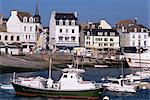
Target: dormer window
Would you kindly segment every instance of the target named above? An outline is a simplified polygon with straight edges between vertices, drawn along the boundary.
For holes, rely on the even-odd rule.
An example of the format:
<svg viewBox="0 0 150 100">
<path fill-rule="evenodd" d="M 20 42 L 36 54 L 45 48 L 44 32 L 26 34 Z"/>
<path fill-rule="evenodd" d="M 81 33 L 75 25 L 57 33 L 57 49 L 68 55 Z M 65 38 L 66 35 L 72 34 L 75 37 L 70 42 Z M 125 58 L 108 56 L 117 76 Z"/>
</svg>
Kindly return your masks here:
<svg viewBox="0 0 150 100">
<path fill-rule="evenodd" d="M 105 32 L 104 35 L 107 36 L 107 32 Z"/>
<path fill-rule="evenodd" d="M 29 19 L 30 24 L 31 23 L 33 23 L 33 18 L 31 16 Z"/>
<path fill-rule="evenodd" d="M 23 22 L 27 22 L 27 17 L 24 17 L 23 20 Z"/>
<path fill-rule="evenodd" d="M 69 20 L 66 20 L 66 25 L 69 25 Z"/>
<path fill-rule="evenodd" d="M 71 20 L 73 21 L 71 22 L 74 27 L 75 24 L 75 20 Z"/>
<path fill-rule="evenodd" d="M 59 25 L 63 25 L 63 20 L 61 20 L 63 19 L 59 20 Z"/>
<path fill-rule="evenodd" d="M 90 33 L 91 32 L 87 31 L 87 35 L 90 35 Z"/>
</svg>

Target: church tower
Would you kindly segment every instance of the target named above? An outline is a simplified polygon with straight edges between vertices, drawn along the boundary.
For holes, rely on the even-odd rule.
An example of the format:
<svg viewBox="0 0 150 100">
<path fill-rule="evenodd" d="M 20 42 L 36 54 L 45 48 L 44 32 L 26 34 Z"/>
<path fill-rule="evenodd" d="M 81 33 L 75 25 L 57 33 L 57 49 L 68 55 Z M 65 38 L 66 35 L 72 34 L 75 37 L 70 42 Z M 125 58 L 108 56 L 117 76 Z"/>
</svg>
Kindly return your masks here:
<svg viewBox="0 0 150 100">
<path fill-rule="evenodd" d="M 36 3 L 35 15 L 33 16 L 35 24 L 36 23 L 41 23 L 41 18 L 39 14 L 38 1 Z"/>
</svg>

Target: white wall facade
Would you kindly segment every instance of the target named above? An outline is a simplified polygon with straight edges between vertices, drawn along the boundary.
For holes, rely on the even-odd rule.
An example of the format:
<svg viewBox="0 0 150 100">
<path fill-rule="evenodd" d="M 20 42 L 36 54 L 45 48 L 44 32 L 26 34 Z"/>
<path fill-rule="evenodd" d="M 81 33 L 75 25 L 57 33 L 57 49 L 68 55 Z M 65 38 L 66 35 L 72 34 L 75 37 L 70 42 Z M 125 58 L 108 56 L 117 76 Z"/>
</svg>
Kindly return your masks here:
<svg viewBox="0 0 150 100">
<path fill-rule="evenodd" d="M 37 35 L 39 31 L 39 30 L 37 29 L 42 27 L 40 23 L 34 23 L 34 20 L 32 16 L 29 18 L 28 19 L 25 15 L 23 18 L 23 21 L 20 21 L 20 20 L 17 14 L 19 12 L 15 11 L 11 11 L 11 17 L 10 15 L 9 19 L 6 24 L 7 28 L 7 32 L 2 34 L 0 32 L 0 35 L 3 35 L 0 37 L 2 37 L 0 41 L 10 43 L 16 42 L 21 43 L 24 45 L 28 44 L 28 46 L 33 45 L 31 46 L 35 46 L 37 41 Z M 7 34 L 8 36 L 8 40 L 5 40 L 4 38 Z M 11 40 L 11 36 L 15 37 L 13 38 L 15 39 Z M 19 40 L 16 40 L 17 35 L 19 38 Z M 28 21 L 26 21 L 24 20 L 25 18 L 26 17 Z M 26 51 L 28 52 L 29 50 L 25 50 L 26 53 Z"/>
<path fill-rule="evenodd" d="M 85 47 L 100 49 L 106 48 L 111 49 L 119 49 L 119 36 L 113 36 L 115 37 L 109 36 L 85 36 Z M 107 39 L 107 41 L 104 40 Z"/>
<path fill-rule="evenodd" d="M 150 46 L 149 41 L 148 33 L 146 32 L 129 32 L 131 33 L 126 33 L 124 34 L 123 32 L 122 36 L 122 40 L 121 38 L 124 47 L 131 47 L 129 46 L 133 47 L 136 47 L 141 46 L 142 47 L 146 47 Z"/>
<path fill-rule="evenodd" d="M 79 46 L 79 25 L 56 25 L 56 21 L 55 17 L 56 13 L 55 11 L 53 12 L 52 12 L 49 25 L 49 33 L 50 31 L 49 40 L 50 40 L 49 43 L 50 41 L 49 45 L 50 49 L 53 49 L 57 46 L 63 46 L 70 47 Z M 70 39 L 72 38 L 70 37 L 75 37 L 75 40 L 74 41 Z M 65 37 L 69 38 L 66 42 Z M 61 40 L 58 38 L 60 37 L 64 38 Z M 62 31 L 63 32 L 60 32 L 60 28 Z M 72 31 L 72 30 L 74 30 L 73 34 Z"/>
</svg>

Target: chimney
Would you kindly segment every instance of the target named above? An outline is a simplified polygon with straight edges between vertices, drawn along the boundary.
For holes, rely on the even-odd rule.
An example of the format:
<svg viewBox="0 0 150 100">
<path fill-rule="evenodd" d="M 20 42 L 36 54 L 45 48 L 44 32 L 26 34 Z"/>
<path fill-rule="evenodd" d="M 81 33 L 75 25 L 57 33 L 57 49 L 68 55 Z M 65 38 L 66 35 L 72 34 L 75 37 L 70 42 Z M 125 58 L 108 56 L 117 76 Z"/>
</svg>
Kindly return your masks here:
<svg viewBox="0 0 150 100">
<path fill-rule="evenodd" d="M 17 16 L 17 11 L 16 10 L 12 10 L 11 13 L 12 16 Z"/>
<path fill-rule="evenodd" d="M 75 17 L 79 16 L 77 14 L 77 12 L 74 13 Z"/>
</svg>

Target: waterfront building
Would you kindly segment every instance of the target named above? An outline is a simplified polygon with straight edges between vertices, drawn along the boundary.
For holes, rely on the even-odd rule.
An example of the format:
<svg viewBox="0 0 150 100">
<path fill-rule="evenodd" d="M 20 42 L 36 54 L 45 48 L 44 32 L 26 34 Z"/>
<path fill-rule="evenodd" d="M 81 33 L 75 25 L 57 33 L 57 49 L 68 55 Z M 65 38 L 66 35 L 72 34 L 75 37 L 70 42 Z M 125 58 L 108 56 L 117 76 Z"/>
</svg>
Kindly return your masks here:
<svg viewBox="0 0 150 100">
<path fill-rule="evenodd" d="M 93 49 L 101 51 L 115 51 L 119 49 L 119 34 L 116 30 L 110 29 L 85 29 L 84 34 L 84 45 L 86 49 Z"/>
<path fill-rule="evenodd" d="M 73 13 L 60 13 L 53 11 L 51 15 L 49 26 L 49 33 L 50 31 L 49 38 L 50 41 L 49 45 L 50 49 L 54 50 L 59 49 L 68 49 L 72 50 L 74 47 L 79 46 L 79 27 L 77 15 L 77 12 Z"/>
<path fill-rule="evenodd" d="M 137 47 L 139 46 L 145 48 L 150 47 L 150 44 L 148 43 L 149 41 L 149 29 L 142 25 L 137 23 L 137 22 L 136 18 L 135 20 L 122 20 L 117 23 L 116 26 L 117 29 L 120 34 L 121 39 L 120 40 L 121 46 L 124 47 Z"/>
<path fill-rule="evenodd" d="M 7 23 L 6 21 L 7 32 L 0 32 L 0 41 L 6 43 L 4 44 L 20 43 L 23 45 L 23 53 L 28 53 L 36 47 L 38 35 L 39 33 L 39 28 L 40 30 L 42 28 L 41 23 L 41 17 L 40 19 L 38 7 L 36 4 L 36 8 L 35 12 L 36 11 L 34 16 L 32 16 L 32 14 L 28 12 L 21 12 L 16 10 L 12 10 L 11 13 L 10 18 L 9 16 Z"/>
</svg>

